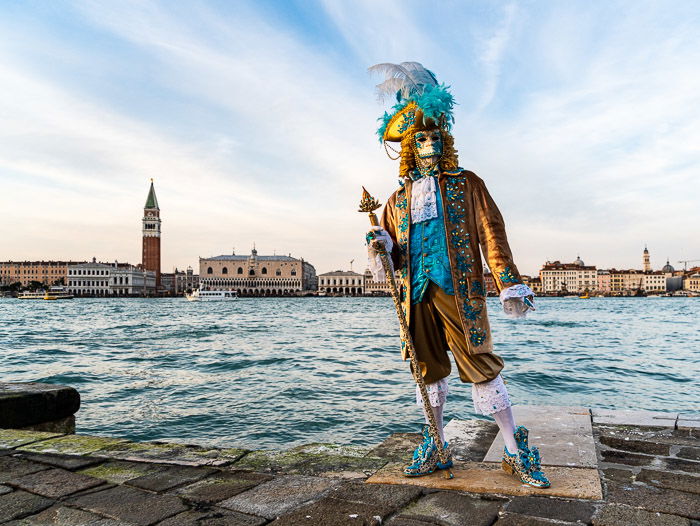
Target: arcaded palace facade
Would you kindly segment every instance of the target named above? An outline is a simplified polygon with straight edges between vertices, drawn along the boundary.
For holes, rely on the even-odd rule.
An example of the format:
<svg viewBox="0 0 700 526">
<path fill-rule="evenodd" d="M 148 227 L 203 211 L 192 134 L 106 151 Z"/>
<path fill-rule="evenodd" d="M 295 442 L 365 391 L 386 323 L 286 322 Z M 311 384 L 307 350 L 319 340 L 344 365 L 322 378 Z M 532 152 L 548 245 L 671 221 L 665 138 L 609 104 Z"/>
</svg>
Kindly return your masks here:
<svg viewBox="0 0 700 526">
<path fill-rule="evenodd" d="M 201 290 L 236 290 L 242 295 L 266 296 L 297 295 L 315 291 L 317 287 L 317 278 L 314 266 L 304 260 L 286 256 L 273 255 L 269 256 L 259 255 L 254 247 L 250 255 L 224 255 L 208 258 L 199 258 L 199 281 Z"/>
</svg>

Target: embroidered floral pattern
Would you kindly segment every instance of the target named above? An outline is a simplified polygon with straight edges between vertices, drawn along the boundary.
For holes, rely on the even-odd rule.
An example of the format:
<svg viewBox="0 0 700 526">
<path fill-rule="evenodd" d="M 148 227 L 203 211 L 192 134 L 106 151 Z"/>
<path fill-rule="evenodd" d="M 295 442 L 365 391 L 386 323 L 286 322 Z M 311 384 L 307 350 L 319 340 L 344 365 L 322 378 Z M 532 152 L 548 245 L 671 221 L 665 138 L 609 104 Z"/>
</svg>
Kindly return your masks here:
<svg viewBox="0 0 700 526">
<path fill-rule="evenodd" d="M 414 124 L 415 120 L 415 111 L 407 111 L 402 114 L 402 121 L 398 128 L 399 133 L 403 134 L 410 126 Z"/>
<path fill-rule="evenodd" d="M 503 271 L 499 273 L 499 277 L 502 283 L 518 283 L 519 281 L 512 272 L 511 268 L 509 267 L 505 267 Z"/>
<path fill-rule="evenodd" d="M 402 219 L 399 224 L 399 231 L 403 233 L 407 231 L 408 229 L 409 220 L 408 215 L 404 215 Z"/>
<path fill-rule="evenodd" d="M 483 296 L 485 295 L 485 291 L 483 283 L 479 280 L 473 280 L 471 286 L 471 294 L 476 295 Z"/>
<path fill-rule="evenodd" d="M 469 329 L 470 337 L 470 341 L 476 346 L 482 345 L 486 341 L 487 335 L 486 331 L 484 329 L 477 327 L 473 327 Z"/>
<path fill-rule="evenodd" d="M 473 321 L 475 321 L 480 318 L 481 313 L 482 309 L 476 306 L 472 303 L 466 300 L 463 305 L 463 311 L 466 319 Z"/>
<path fill-rule="evenodd" d="M 465 250 L 460 250 L 456 255 L 455 263 L 456 263 L 457 270 L 463 274 L 466 273 L 470 273 L 472 270 L 472 260 L 471 255 L 467 254 Z"/>
</svg>

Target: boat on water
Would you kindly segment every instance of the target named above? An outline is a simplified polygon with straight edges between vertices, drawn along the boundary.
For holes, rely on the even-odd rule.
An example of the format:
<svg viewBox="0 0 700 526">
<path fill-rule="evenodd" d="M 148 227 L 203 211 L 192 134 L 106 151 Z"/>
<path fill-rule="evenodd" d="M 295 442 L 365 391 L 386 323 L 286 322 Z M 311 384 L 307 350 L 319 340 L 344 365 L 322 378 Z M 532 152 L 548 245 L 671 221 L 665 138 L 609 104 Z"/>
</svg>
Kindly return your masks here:
<svg viewBox="0 0 700 526">
<path fill-rule="evenodd" d="M 30 300 L 46 300 L 48 301 L 53 300 L 72 299 L 75 297 L 62 287 L 50 287 L 48 291 L 22 292 L 18 294 L 17 299 Z"/>
<path fill-rule="evenodd" d="M 579 299 L 590 299 L 590 297 L 588 293 L 584 293 L 583 295 L 579 296 Z"/>
<path fill-rule="evenodd" d="M 184 295 L 188 301 L 221 301 L 234 300 L 238 299 L 238 291 L 232 290 L 204 290 L 196 289 L 188 293 L 186 291 Z"/>
</svg>

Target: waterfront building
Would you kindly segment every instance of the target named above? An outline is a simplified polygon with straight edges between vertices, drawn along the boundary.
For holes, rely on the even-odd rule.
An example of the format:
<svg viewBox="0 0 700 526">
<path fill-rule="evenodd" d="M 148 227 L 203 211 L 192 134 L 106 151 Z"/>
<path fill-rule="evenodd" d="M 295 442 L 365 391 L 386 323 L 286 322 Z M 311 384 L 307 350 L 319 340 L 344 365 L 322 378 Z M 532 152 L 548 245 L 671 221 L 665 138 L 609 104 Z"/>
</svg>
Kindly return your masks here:
<svg viewBox="0 0 700 526">
<path fill-rule="evenodd" d="M 645 246 L 643 253 L 643 271 L 646 272 L 651 272 L 650 255 L 647 246 Z"/>
<path fill-rule="evenodd" d="M 0 285 L 7 286 L 15 283 L 19 283 L 24 287 L 28 286 L 32 281 L 41 283 L 46 287 L 54 285 L 65 285 L 67 276 L 68 266 L 74 263 L 70 261 L 45 261 L 10 261 L 0 262 Z"/>
<path fill-rule="evenodd" d="M 573 263 L 562 263 L 559 261 L 547 261 L 540 271 L 540 277 L 543 293 L 580 293 L 594 290 L 598 285 L 598 274 L 595 266 L 586 266 L 579 256 Z"/>
<path fill-rule="evenodd" d="M 142 220 L 142 266 L 145 270 L 155 272 L 156 278 L 156 287 L 161 288 L 161 226 L 160 211 L 152 178 L 146 203 L 144 207 L 144 214 Z"/>
<path fill-rule="evenodd" d="M 642 288 L 645 292 L 667 292 L 667 275 L 662 271 L 649 271 L 644 273 L 643 277 Z"/>
<path fill-rule="evenodd" d="M 174 273 L 175 279 L 175 294 L 180 295 L 187 291 L 191 291 L 199 288 L 199 275 L 194 273 L 192 267 L 189 265 L 185 271 L 181 271 L 176 268 Z"/>
<path fill-rule="evenodd" d="M 488 296 L 497 296 L 498 292 L 493 275 L 489 272 L 484 272 L 484 285 Z"/>
<path fill-rule="evenodd" d="M 254 247 L 250 255 L 224 255 L 208 258 L 199 258 L 199 276 L 200 288 L 204 290 L 237 290 L 240 295 L 299 295 L 317 290 L 318 283 L 315 268 L 302 258 L 298 259 L 289 256 L 259 256 Z"/>
<path fill-rule="evenodd" d="M 609 294 L 611 291 L 611 280 L 610 271 L 606 269 L 599 269 L 597 272 L 597 289 L 598 293 L 605 294 Z"/>
<path fill-rule="evenodd" d="M 538 277 L 523 276 L 521 277 L 525 285 L 529 286 L 536 295 L 542 293 L 542 288 L 541 279 Z"/>
<path fill-rule="evenodd" d="M 342 271 L 339 270 L 325 273 L 318 276 L 318 288 L 319 292 L 323 292 L 329 295 L 361 295 L 365 293 L 366 274 L 361 274 L 351 271 Z"/>
<path fill-rule="evenodd" d="M 126 263 L 107 263 L 97 262 L 95 257 L 92 262 L 68 265 L 66 288 L 69 292 L 77 296 L 138 296 L 151 295 L 155 293 L 156 274 L 152 271 L 147 271 Z"/>
<path fill-rule="evenodd" d="M 367 268 L 364 273 L 364 294 L 369 295 L 376 295 L 383 296 L 390 295 L 391 292 L 388 280 L 381 282 L 374 281 L 371 271 Z M 395 279 L 398 285 L 400 277 L 398 270 L 395 274 Z M 323 279 L 319 275 L 319 290 L 321 290 L 322 282 Z"/>
<path fill-rule="evenodd" d="M 689 291 L 696 292 L 700 292 L 700 268 L 691 269 L 691 271 L 683 280 L 683 289 Z"/>
</svg>

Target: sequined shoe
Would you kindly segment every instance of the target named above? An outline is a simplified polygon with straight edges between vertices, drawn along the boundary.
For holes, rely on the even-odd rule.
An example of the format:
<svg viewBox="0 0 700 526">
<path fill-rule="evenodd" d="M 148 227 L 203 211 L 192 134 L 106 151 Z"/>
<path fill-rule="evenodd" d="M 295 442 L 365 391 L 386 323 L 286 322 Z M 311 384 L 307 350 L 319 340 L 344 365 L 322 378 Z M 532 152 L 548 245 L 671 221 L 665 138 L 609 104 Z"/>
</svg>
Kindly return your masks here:
<svg viewBox="0 0 700 526">
<path fill-rule="evenodd" d="M 441 469 L 449 469 L 454 465 L 448 447 L 448 443 L 444 444 L 447 460 L 444 464 L 440 462 L 437 445 L 429 433 L 429 426 L 423 425 L 423 440 L 415 450 L 413 456 L 412 463 L 404 468 L 403 472 L 405 476 L 411 477 L 415 477 L 427 475 Z"/>
<path fill-rule="evenodd" d="M 541 460 L 538 448 L 536 447 L 529 448 L 528 441 L 528 430 L 523 426 L 518 426 L 514 434 L 515 439 L 518 446 L 518 452 L 512 455 L 505 447 L 502 462 L 502 468 L 506 473 L 515 475 L 524 483 L 528 484 L 534 487 L 543 488 L 550 487 L 550 483 L 541 469 Z"/>
</svg>

